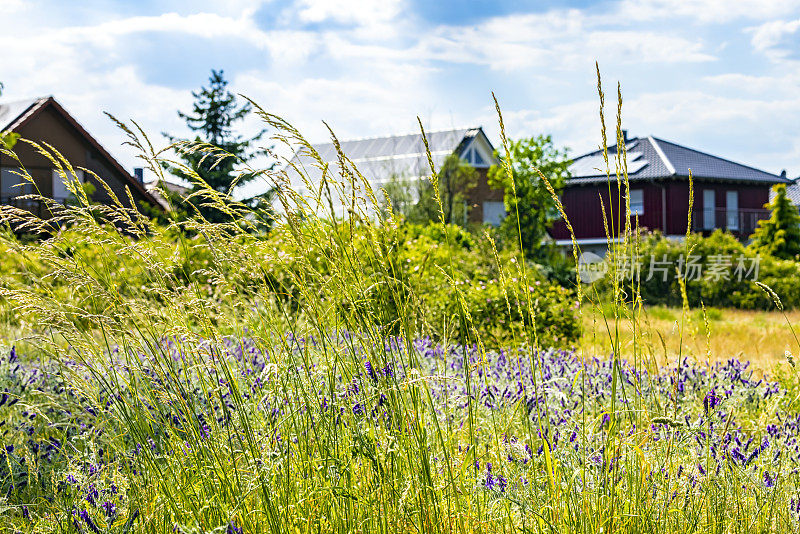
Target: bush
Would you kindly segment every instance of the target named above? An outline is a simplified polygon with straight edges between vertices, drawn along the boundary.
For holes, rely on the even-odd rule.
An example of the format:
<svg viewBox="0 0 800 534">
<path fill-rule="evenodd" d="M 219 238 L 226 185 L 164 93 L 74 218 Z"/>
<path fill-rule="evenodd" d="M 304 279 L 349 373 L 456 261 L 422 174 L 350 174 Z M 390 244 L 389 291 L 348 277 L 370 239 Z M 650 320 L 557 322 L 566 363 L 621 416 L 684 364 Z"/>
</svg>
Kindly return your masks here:
<svg viewBox="0 0 800 534">
<path fill-rule="evenodd" d="M 687 241 L 669 239 L 657 232 L 644 235 L 639 245 L 641 295 L 645 304 L 656 305 L 682 306 L 681 290 L 675 270 L 678 266 L 686 275 L 686 293 L 690 307 L 699 307 L 701 302 L 706 306 L 739 308 L 744 309 L 772 309 L 775 305 L 771 298 L 754 281 L 762 283 L 773 289 L 787 308 L 800 307 L 800 287 L 796 282 L 800 276 L 800 264 L 792 261 L 778 259 L 768 255 L 760 255 L 744 245 L 729 233 L 717 230 L 708 237 L 693 233 Z M 630 274 L 637 262 L 631 262 L 629 257 L 622 262 L 627 267 L 621 275 L 627 277 L 626 284 L 630 285 Z M 601 292 L 609 292 L 611 280 L 607 277 L 598 282 Z M 700 266 L 699 271 L 693 266 L 684 271 L 688 250 L 691 264 Z M 664 282 L 664 273 L 658 270 L 664 266 L 669 269 Z M 655 268 L 651 274 L 651 265 Z"/>
</svg>

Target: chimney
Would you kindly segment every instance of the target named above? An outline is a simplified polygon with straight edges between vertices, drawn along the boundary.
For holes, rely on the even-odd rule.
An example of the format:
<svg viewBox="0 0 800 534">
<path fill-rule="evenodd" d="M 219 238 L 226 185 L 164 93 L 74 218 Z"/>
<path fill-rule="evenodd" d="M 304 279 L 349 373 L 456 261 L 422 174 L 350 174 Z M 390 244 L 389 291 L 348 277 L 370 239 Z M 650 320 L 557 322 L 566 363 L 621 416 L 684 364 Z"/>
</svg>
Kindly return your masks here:
<svg viewBox="0 0 800 534">
<path fill-rule="evenodd" d="M 133 169 L 134 178 L 141 184 L 144 185 L 144 172 L 143 174 L 144 169 L 140 167 L 137 167 Z"/>
<path fill-rule="evenodd" d="M 621 130 L 623 141 L 626 142 L 629 140 L 628 134 L 628 130 L 626 129 Z"/>
<path fill-rule="evenodd" d="M 783 169 L 780 174 L 780 177 L 786 179 L 787 177 L 787 171 L 784 169 Z"/>
</svg>

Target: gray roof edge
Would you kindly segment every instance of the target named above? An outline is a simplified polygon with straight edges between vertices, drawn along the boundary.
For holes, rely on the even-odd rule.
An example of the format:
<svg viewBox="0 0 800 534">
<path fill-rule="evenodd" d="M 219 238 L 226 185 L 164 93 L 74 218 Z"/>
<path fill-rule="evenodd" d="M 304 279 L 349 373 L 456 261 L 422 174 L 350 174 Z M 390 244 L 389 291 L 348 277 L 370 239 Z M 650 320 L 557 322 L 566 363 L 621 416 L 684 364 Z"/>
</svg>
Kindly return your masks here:
<svg viewBox="0 0 800 534">
<path fill-rule="evenodd" d="M 15 112 L 15 114 L 7 119 L 4 124 L 0 124 L 0 131 L 12 131 L 21 121 L 25 117 L 36 108 L 41 105 L 52 97 L 52 95 L 38 97 L 25 99 L 20 99 L 8 102 L 0 103 L 0 107 L 6 106 L 10 108 L 13 106 L 18 106 L 20 111 Z"/>
<path fill-rule="evenodd" d="M 663 149 L 659 146 L 658 141 L 654 136 L 648 136 L 647 139 L 651 144 L 659 157 L 662 161 L 666 167 L 668 171 L 670 176 L 676 175 L 676 169 L 672 163 L 663 151 Z"/>
<path fill-rule="evenodd" d="M 375 141 L 415 135 L 420 135 L 422 131 L 413 131 L 396 134 L 379 136 L 339 139 L 337 138 L 340 144 L 352 142 L 371 141 Z M 473 130 L 482 130 L 482 126 L 473 127 L 453 128 L 425 131 L 425 135 L 428 136 L 434 134 L 463 131 L 466 132 Z M 312 146 L 317 147 L 334 145 L 332 141 L 327 141 L 318 143 L 309 142 Z"/>
<path fill-rule="evenodd" d="M 788 178 L 783 178 L 773 173 L 745 164 L 715 155 L 667 140 L 650 136 L 654 140 L 668 144 L 709 157 L 745 168 L 765 174 L 769 175 L 777 179 L 776 183 L 787 183 L 783 180 L 790 181 Z"/>
</svg>

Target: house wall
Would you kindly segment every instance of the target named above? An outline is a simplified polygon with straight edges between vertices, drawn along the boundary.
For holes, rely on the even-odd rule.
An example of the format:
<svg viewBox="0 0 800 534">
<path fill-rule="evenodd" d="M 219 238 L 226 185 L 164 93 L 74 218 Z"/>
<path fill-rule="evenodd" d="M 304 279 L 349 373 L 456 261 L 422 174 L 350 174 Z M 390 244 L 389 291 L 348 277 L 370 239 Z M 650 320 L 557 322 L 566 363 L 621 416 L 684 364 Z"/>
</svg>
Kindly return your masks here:
<svg viewBox="0 0 800 534">
<path fill-rule="evenodd" d="M 33 118 L 16 131 L 23 138 L 50 145 L 54 148 L 75 167 L 83 167 L 92 171 L 104 180 L 123 204 L 129 206 L 125 185 L 129 185 L 129 179 L 120 173 L 111 162 L 96 150 L 88 140 L 51 105 L 48 105 Z M 52 174 L 53 164 L 27 143 L 18 142 L 14 149 L 21 162 L 33 177 L 42 195 L 53 196 Z M 110 202 L 110 197 L 102 186 L 93 178 L 86 174 L 86 180 L 92 183 L 96 189 L 94 201 L 105 203 Z M 9 167 L 16 167 L 17 163 L 7 157 L 0 157 L 0 166 Z M 145 200 L 144 195 L 134 188 L 129 187 L 135 201 Z"/>
<path fill-rule="evenodd" d="M 644 214 L 638 218 L 640 228 L 659 229 L 669 235 L 682 235 L 686 233 L 689 205 L 689 194 L 688 181 L 679 179 L 631 184 L 631 189 L 642 189 L 644 200 Z M 568 217 L 578 239 L 605 238 L 602 212 L 599 197 L 602 197 L 606 210 L 606 217 L 610 217 L 609 186 L 604 184 L 577 185 L 565 188 L 561 199 Z M 745 184 L 698 180 L 694 184 L 693 217 L 698 217 L 703 207 L 703 190 L 710 189 L 715 191 L 715 207 L 719 210 L 726 209 L 727 191 L 738 191 L 739 210 L 761 210 L 769 199 L 770 184 Z M 563 220 L 554 223 L 550 233 L 554 239 L 569 239 L 570 235 Z M 617 188 L 615 183 L 611 188 L 611 194 L 613 199 L 614 213 L 621 213 L 617 208 Z M 662 210 L 662 198 L 666 200 L 666 207 Z"/>
<path fill-rule="evenodd" d="M 624 227 L 624 221 L 621 215 L 624 210 L 624 200 L 615 183 L 609 188 L 608 183 L 570 186 L 566 188 L 561 196 L 561 201 L 576 237 L 580 239 L 597 238 L 606 238 L 606 233 L 603 218 L 603 206 L 605 210 L 605 216 L 609 226 L 609 232 L 618 235 L 620 228 Z M 643 190 L 644 213 L 638 216 L 639 228 L 663 229 L 662 190 L 660 186 L 651 182 L 631 184 L 631 189 L 639 189 Z M 564 220 L 554 222 L 550 232 L 554 239 L 569 239 L 570 235 Z M 636 224 L 636 216 L 631 216 L 631 224 Z"/>
<path fill-rule="evenodd" d="M 469 204 L 468 219 L 470 223 L 484 223 L 483 201 L 503 201 L 504 193 L 503 189 L 496 189 L 489 186 L 487 176 L 488 172 L 488 168 L 477 168 L 478 180 L 475 188 L 470 192 L 468 202 Z"/>
</svg>

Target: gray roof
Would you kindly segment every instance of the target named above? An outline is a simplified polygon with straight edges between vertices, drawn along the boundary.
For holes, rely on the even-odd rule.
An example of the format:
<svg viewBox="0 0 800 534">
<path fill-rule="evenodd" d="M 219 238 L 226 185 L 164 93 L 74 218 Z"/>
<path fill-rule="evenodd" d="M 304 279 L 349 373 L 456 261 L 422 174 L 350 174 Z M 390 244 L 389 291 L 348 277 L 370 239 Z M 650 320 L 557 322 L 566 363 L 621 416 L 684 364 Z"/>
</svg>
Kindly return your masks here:
<svg viewBox="0 0 800 534">
<path fill-rule="evenodd" d="M 712 155 L 652 136 L 628 139 L 625 144 L 627 155 L 628 176 L 630 181 L 665 178 L 687 178 L 690 170 L 694 178 L 765 183 L 765 184 L 788 183 L 786 178 Z M 572 176 L 569 182 L 575 184 L 605 181 L 606 177 L 602 151 L 598 150 L 576 158 L 570 168 Z M 617 149 L 615 145 L 608 149 L 612 177 L 614 174 L 614 159 Z"/>
<path fill-rule="evenodd" d="M 787 196 L 794 205 L 800 206 L 800 177 L 798 177 L 793 180 L 787 185 L 786 190 Z M 772 200 L 775 194 L 771 191 L 770 200 Z"/>
<path fill-rule="evenodd" d="M 38 104 L 47 100 L 47 96 L 43 98 L 34 98 L 4 103 L 0 103 L 0 131 L 4 131 L 10 129 L 19 118 Z"/>
<path fill-rule="evenodd" d="M 403 178 L 422 177 L 430 174 L 430 169 L 421 133 L 346 141 L 341 142 L 341 150 L 355 165 L 365 178 L 374 183 L 381 184 L 393 177 Z M 431 132 L 425 132 L 434 165 L 438 169 L 448 155 L 455 153 L 460 154 L 473 138 L 479 135 L 485 135 L 480 127 Z M 304 169 L 308 179 L 313 183 L 320 183 L 322 175 L 319 163 L 311 157 L 306 149 L 295 154 L 290 163 Z M 313 144 L 323 162 L 329 164 L 329 172 L 334 176 L 338 175 L 338 154 L 333 143 Z M 289 165 L 287 169 L 292 179 L 299 178 Z"/>
</svg>

